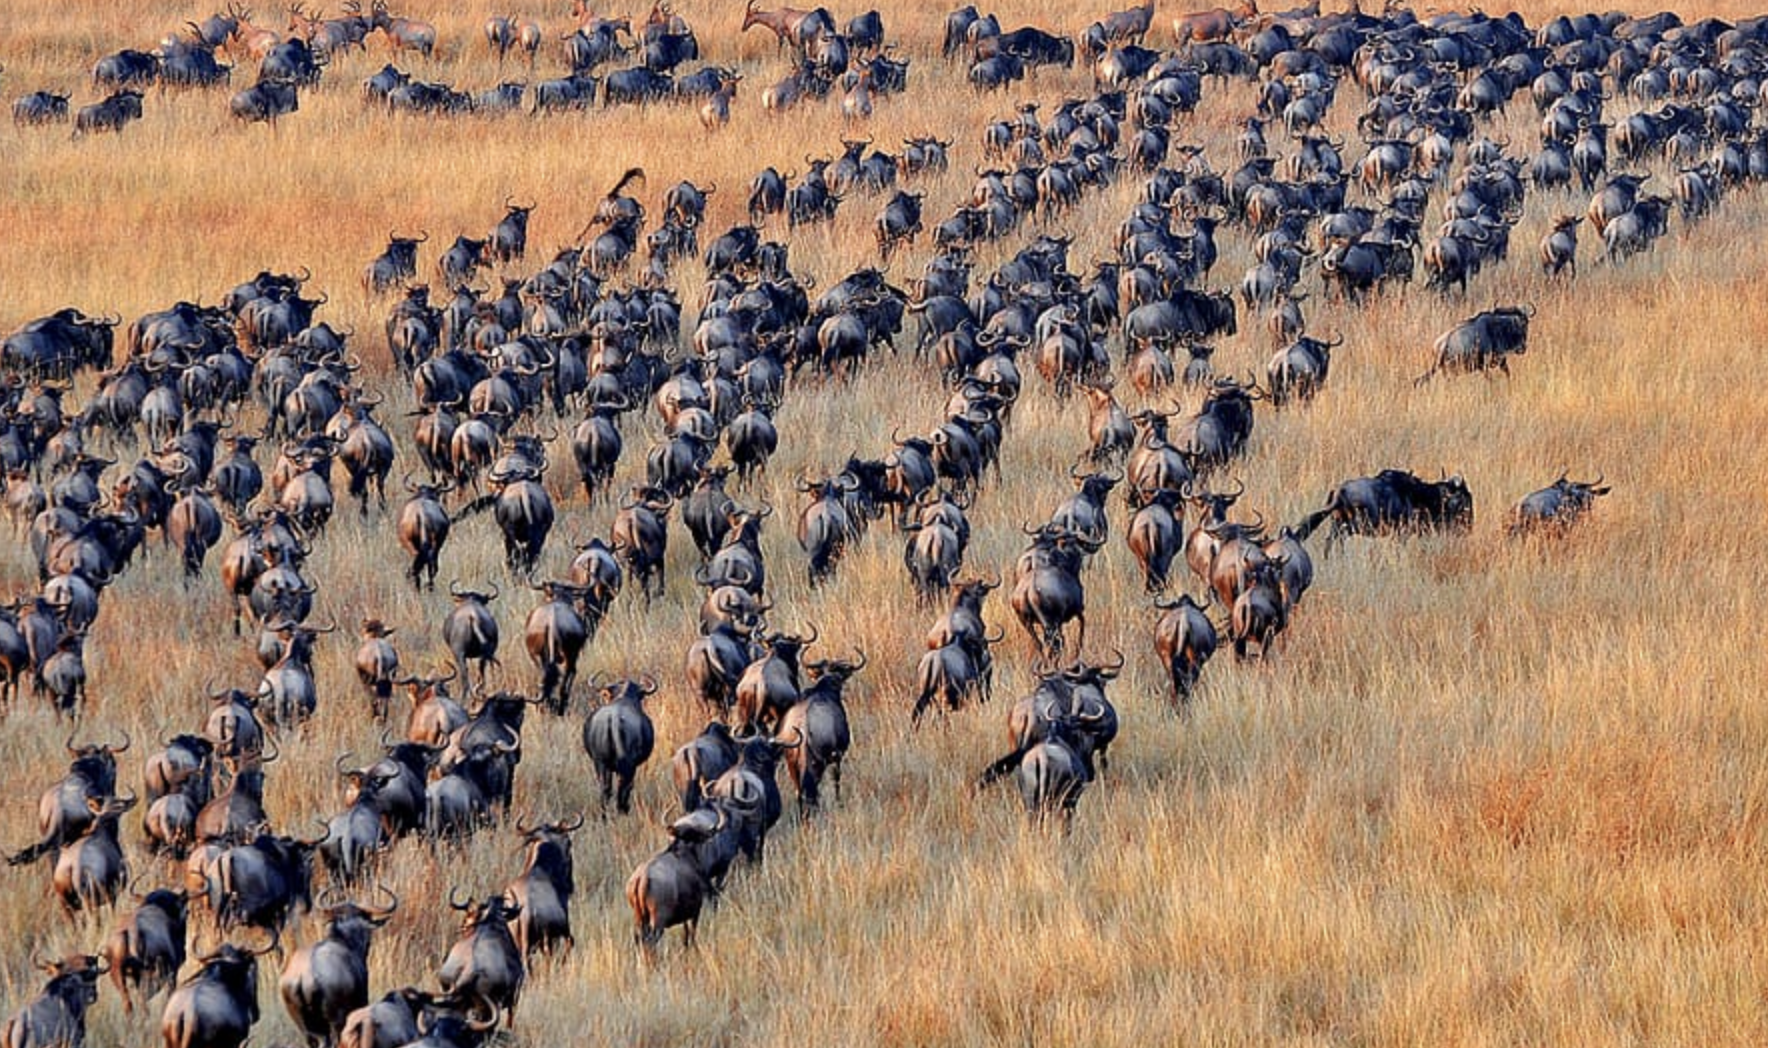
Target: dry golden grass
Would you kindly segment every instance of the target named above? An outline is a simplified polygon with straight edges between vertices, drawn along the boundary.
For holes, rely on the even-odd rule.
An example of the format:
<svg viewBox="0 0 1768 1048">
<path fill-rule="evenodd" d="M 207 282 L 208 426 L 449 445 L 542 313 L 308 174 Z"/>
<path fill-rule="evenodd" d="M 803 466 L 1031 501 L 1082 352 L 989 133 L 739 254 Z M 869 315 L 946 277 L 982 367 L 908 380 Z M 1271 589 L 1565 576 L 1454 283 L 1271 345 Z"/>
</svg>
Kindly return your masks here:
<svg viewBox="0 0 1768 1048">
<path fill-rule="evenodd" d="M 1311 327 L 1346 334 L 1330 387 L 1310 409 L 1261 414 L 1243 476 L 1249 505 L 1291 521 L 1342 479 L 1390 466 L 1463 471 L 1479 500 L 1473 534 L 1400 543 L 1354 540 L 1333 554 L 1270 665 L 1212 664 L 1190 718 L 1169 714 L 1150 643 L 1151 612 L 1127 553 L 1115 542 L 1088 577 L 1092 650 L 1124 649 L 1131 662 L 1113 692 L 1124 721 L 1110 774 L 1084 796 L 1071 838 L 1030 833 L 1009 792 L 973 796 L 969 777 L 1004 741 L 1004 704 L 1028 682 L 1024 641 L 1014 626 L 994 703 L 909 732 L 905 708 L 926 614 L 907 600 L 896 536 L 877 528 L 824 591 L 808 592 L 789 520 L 774 520 L 765 539 L 782 623 L 817 622 L 831 651 L 863 646 L 873 660 L 850 693 L 857 737 L 843 800 L 814 825 L 783 824 L 765 869 L 740 872 L 693 954 L 671 939 L 655 969 L 639 962 L 620 886 L 660 842 L 671 803 L 662 757 L 700 725 L 680 693 L 679 667 L 697 603 L 686 536 L 673 534 L 668 596 L 649 610 L 622 598 L 583 663 L 584 676 L 654 669 L 666 682 L 654 705 L 663 755 L 642 775 L 635 816 L 590 825 L 578 838 L 577 950 L 530 980 L 515 1038 L 529 1044 L 848 1045 L 1757 1045 L 1768 1042 L 1764 825 L 1768 729 L 1756 603 L 1768 587 L 1758 536 L 1768 503 L 1767 408 L 1750 379 L 1768 332 L 1757 276 L 1768 264 L 1762 195 L 1746 189 L 1714 219 L 1618 270 L 1588 263 L 1575 285 L 1549 286 L 1533 273 L 1532 248 L 1553 214 L 1584 202 L 1531 197 L 1509 268 L 1479 277 L 1465 303 L 1411 291 L 1353 312 L 1311 301 Z M 737 222 L 748 177 L 832 148 L 842 129 L 833 105 L 769 120 L 757 100 L 784 65 L 762 33 L 737 40 L 738 4 L 679 0 L 714 59 L 749 72 L 732 126 L 708 137 L 687 109 L 624 110 L 545 119 L 397 119 L 364 110 L 357 87 L 384 55 L 342 57 L 279 131 L 234 126 L 221 94 L 149 95 L 145 120 L 120 135 L 83 140 L 0 124 L 0 322 L 9 325 L 69 303 L 133 316 L 178 298 L 213 297 L 257 269 L 308 266 L 374 368 L 386 302 L 365 299 L 356 277 L 389 226 L 430 229 L 425 275 L 441 240 L 489 228 L 506 193 L 537 200 L 532 259 L 568 241 L 621 169 L 645 166 L 649 201 L 682 176 L 718 184 L 709 231 Z M 89 648 L 94 722 L 128 727 L 139 741 L 123 777 L 134 784 L 150 739 L 199 724 L 204 680 L 256 681 L 251 654 L 228 634 L 214 578 L 186 594 L 157 548 L 109 595 Z M 943 397 L 908 358 L 880 359 L 849 387 L 797 387 L 779 416 L 786 445 L 757 494 L 795 509 L 790 476 L 935 422 Z M 122 6 L 13 0 L 0 33 L 6 99 L 43 86 L 92 100 L 85 72 L 101 52 L 147 44 L 201 11 L 164 0 Z M 509 831 L 439 854 L 403 843 L 384 875 L 408 903 L 374 947 L 373 988 L 432 983 L 452 922 L 422 900 L 498 888 L 520 861 Z M 955 138 L 955 171 L 978 162 L 978 128 L 1020 99 L 1085 91 L 1085 76 L 1044 73 L 1021 90 L 977 100 L 936 57 L 940 4 L 914 0 L 885 15 L 913 61 L 910 96 L 885 100 L 867 131 L 883 146 L 920 131 Z M 388 619 L 409 664 L 434 662 L 447 596 L 414 595 L 401 582 L 386 518 L 341 511 L 314 557 L 322 617 Z M 1066 489 L 1061 470 L 1084 443 L 1078 404 L 1059 407 L 1032 380 L 1004 448 L 1003 483 L 978 499 L 972 565 L 1001 568 Z M 330 758 L 373 746 L 341 633 L 320 645 L 321 715 L 272 772 L 270 808 L 287 827 L 339 806 Z M 1509 381 L 1465 378 L 1411 390 L 1435 333 L 1489 301 L 1536 301 L 1533 344 Z M 36 990 L 31 953 L 95 948 L 104 929 L 62 921 L 37 869 L 0 873 L 0 1001 L 14 1008 Z M 533 722 L 517 790 L 523 812 L 595 810 L 578 714 Z M 1616 488 L 1584 528 L 1557 544 L 1519 545 L 1502 536 L 1503 508 L 1566 466 L 1605 473 Z M 14 848 L 33 836 L 35 792 L 59 774 L 63 734 L 38 702 L 25 702 L 0 725 L 14 796 L 0 808 L 0 840 Z M 476 89 L 498 79 L 476 31 L 485 6 L 411 3 L 442 29 L 442 56 L 419 74 Z M 849 200 L 834 227 L 794 238 L 794 267 L 827 281 L 870 258 L 873 202 Z M 507 580 L 489 518 L 462 526 L 445 554 L 444 577 Z M 1059 225 L 1076 234 L 1076 266 L 1103 249 L 1137 186 L 1128 179 Z M 1212 91 L 1187 130 L 1226 168 L 1225 133 L 1252 98 L 1239 87 Z M 568 538 L 606 532 L 609 517 L 555 475 L 562 516 L 545 564 L 561 571 Z M 150 1015 L 127 1021 L 108 989 L 92 1017 L 91 1044 L 143 1045 L 158 1037 Z M 511 685 L 533 686 L 516 636 L 529 605 L 514 591 L 498 604 Z M 1269 347 L 1253 321 L 1217 355 L 1222 371 L 1261 369 Z M 266 971 L 258 1045 L 296 1040 Z M 0 591 L 32 583 L 28 552 L 5 544 Z M 928 216 L 944 216 L 968 187 L 959 174 L 930 187 Z M 1248 245 L 1233 232 L 1213 284 L 1237 281 Z M 624 477 L 636 469 L 655 423 L 631 427 Z M 1047 17 L 1045 4 L 998 4 L 1004 22 Z M 562 25 L 561 6 L 521 2 L 514 10 Z M 692 264 L 678 285 L 693 302 L 703 272 Z M 1507 123 L 1517 142 L 1533 140 L 1520 107 Z"/>
</svg>

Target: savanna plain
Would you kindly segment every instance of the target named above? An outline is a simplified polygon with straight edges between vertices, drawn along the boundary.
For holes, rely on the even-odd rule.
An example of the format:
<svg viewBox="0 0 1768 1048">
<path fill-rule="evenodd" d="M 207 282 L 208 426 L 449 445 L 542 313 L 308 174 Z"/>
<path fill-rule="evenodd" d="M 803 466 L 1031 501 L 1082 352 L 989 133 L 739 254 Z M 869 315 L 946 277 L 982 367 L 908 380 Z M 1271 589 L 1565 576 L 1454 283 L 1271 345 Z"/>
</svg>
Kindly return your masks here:
<svg viewBox="0 0 1768 1048">
<path fill-rule="evenodd" d="M 623 885 L 679 813 L 666 760 L 706 719 L 685 693 L 681 657 L 696 632 L 695 550 L 673 522 L 664 595 L 646 606 L 630 581 L 586 653 L 569 715 L 530 715 L 513 807 L 532 819 L 588 814 L 576 841 L 575 948 L 530 973 L 512 1043 L 675 1045 L 1756 1045 L 1768 1043 L 1767 723 L 1760 621 L 1768 411 L 1753 379 L 1767 335 L 1768 195 L 1745 184 L 1702 224 L 1673 223 L 1654 251 L 1608 266 L 1587 229 L 1576 279 L 1543 278 L 1532 251 L 1557 214 L 1583 212 L 1586 193 L 1531 190 L 1506 263 L 1476 275 L 1464 297 L 1402 286 L 1357 305 L 1328 301 L 1309 272 L 1308 331 L 1343 336 L 1328 386 L 1306 407 L 1259 407 L 1249 450 L 1222 475 L 1245 483 L 1242 510 L 1293 523 L 1343 480 L 1391 467 L 1464 475 L 1477 503 L 1470 532 L 1314 545 L 1318 580 L 1269 659 L 1208 664 L 1187 714 L 1175 714 L 1151 639 L 1156 613 L 1118 530 L 1087 572 L 1089 657 L 1128 657 L 1110 693 L 1123 722 L 1109 769 L 1082 796 L 1070 833 L 1030 827 L 1010 786 L 973 790 L 981 765 L 1007 748 L 1006 709 L 1033 684 L 1030 646 L 998 591 L 986 614 L 1003 628 L 994 701 L 909 726 L 915 667 L 934 611 L 916 606 L 902 569 L 902 536 L 879 522 L 820 589 L 806 585 L 792 479 L 937 425 L 947 393 L 907 333 L 845 382 L 796 378 L 779 410 L 780 453 L 739 500 L 780 507 L 763 532 L 777 625 L 819 627 L 822 657 L 863 649 L 870 661 L 847 690 L 855 737 L 840 797 L 810 822 L 783 821 L 760 868 L 738 868 L 691 951 L 671 932 L 653 964 L 635 947 Z M 882 148 L 922 133 L 951 139 L 952 173 L 924 181 L 929 227 L 966 197 L 986 122 L 1092 90 L 1086 70 L 1044 69 L 1006 91 L 979 96 L 939 53 L 943 5 L 911 0 L 882 11 L 910 81 L 861 127 L 845 126 L 834 98 L 770 115 L 759 95 L 788 65 L 764 30 L 740 34 L 741 4 L 677 0 L 709 59 L 745 72 L 728 127 L 708 133 L 688 105 L 544 115 L 399 117 L 364 103 L 360 85 L 388 59 L 379 42 L 339 56 L 276 129 L 232 120 L 225 91 L 148 92 L 143 120 L 112 136 L 0 125 L 0 327 L 69 306 L 131 318 L 181 299 L 209 302 L 261 269 L 311 271 L 323 318 L 348 331 L 399 448 L 395 479 L 418 463 L 381 328 L 393 298 L 367 295 L 358 276 L 389 230 L 428 230 L 419 276 L 454 234 L 484 235 L 509 195 L 535 204 L 525 274 L 572 241 L 622 171 L 642 166 L 647 211 L 676 180 L 715 184 L 701 240 L 744 220 L 744 187 L 764 164 L 789 171 L 864 134 Z M 502 687 L 535 690 L 519 631 L 534 597 L 508 570 L 489 514 L 457 525 L 434 594 L 407 585 L 389 511 L 360 516 L 344 497 L 313 552 L 318 617 L 345 624 L 317 642 L 318 712 L 270 768 L 266 806 L 281 827 L 306 827 L 343 807 L 333 758 L 379 745 L 351 666 L 355 622 L 386 620 L 409 668 L 443 667 L 447 579 L 501 585 Z M 118 782 L 139 791 L 142 755 L 164 736 L 201 727 L 207 684 L 257 687 L 253 645 L 232 635 L 215 565 L 187 589 L 174 556 L 151 537 L 144 556 L 108 590 L 86 648 L 91 697 L 76 736 L 133 736 Z M 499 891 L 522 861 L 516 831 L 498 825 L 457 846 L 395 845 L 376 876 L 404 901 L 369 957 L 373 995 L 410 982 L 428 988 L 457 928 L 445 896 Z M 0 97 L 49 88 L 92 102 L 91 64 L 117 47 L 146 47 L 209 11 L 163 0 L 117 5 L 11 0 L 0 23 Z M 1029 370 L 1002 447 L 1001 472 L 975 499 L 969 569 L 1010 573 L 1025 536 L 1071 489 L 1065 471 L 1087 444 L 1083 398 L 1060 404 Z M 436 57 L 399 64 L 463 88 L 561 73 L 565 5 L 409 2 L 401 12 L 437 25 Z M 641 771 L 632 814 L 604 816 L 579 734 L 599 676 L 654 673 L 658 755 Z M 42 984 L 32 956 L 96 950 L 114 914 L 67 920 L 41 866 L 0 870 L 0 1004 L 11 1013 Z M 69 727 L 27 693 L 0 720 L 0 840 L 10 852 L 36 839 L 36 795 L 64 772 Z M 1506 377 L 1445 376 L 1414 389 L 1436 335 L 1480 309 L 1523 301 L 1536 307 L 1528 351 Z M 882 199 L 853 194 L 830 223 L 791 232 L 791 267 L 824 285 L 877 260 L 871 222 Z M 1580 527 L 1552 541 L 1509 537 L 1507 507 L 1568 469 L 1614 486 Z M 613 506 L 585 504 L 561 437 L 546 481 L 561 515 L 537 574 L 562 575 L 575 539 L 607 534 Z M 1226 173 L 1254 86 L 1213 83 L 1174 133 Z M 1105 255 L 1143 180 L 1128 173 L 1046 228 L 1073 236 L 1073 268 Z M 129 1018 L 106 982 L 89 1018 L 88 1044 L 157 1044 L 159 1001 Z M 504 12 L 548 27 L 536 74 L 494 61 L 479 27 Z M 1261 374 L 1272 349 L 1260 314 L 1243 311 L 1238 334 L 1219 339 L 1217 371 Z M 1072 34 L 1104 12 L 1003 0 L 1000 21 Z M 254 1044 L 299 1043 L 264 963 Z M 651 411 L 628 418 L 618 487 L 637 480 L 661 424 Z M 1246 229 L 1225 224 L 1210 288 L 1231 287 L 1253 259 Z M 180 883 L 183 871 L 146 853 L 135 814 L 123 834 L 138 886 Z M 0 594 L 34 590 L 36 566 L 21 536 L 0 541 Z M 1537 118 L 1524 93 L 1483 132 L 1530 150 Z M 1347 82 L 1327 123 L 1355 159 L 1360 88 Z M 1036 220 L 976 254 L 979 278 L 1046 227 Z M 697 258 L 675 271 L 691 333 L 705 269 Z M 891 279 L 906 283 L 933 252 L 926 236 L 891 262 Z M 1197 403 L 1193 390 L 1146 400 L 1120 382 L 1125 406 Z M 284 937 L 291 948 L 319 934 L 318 915 L 299 916 Z M 1149 42 L 1170 48 L 1172 4 L 1161 2 Z M 1521 10 L 1531 26 L 1568 9 L 1550 2 Z M 1681 7 L 1685 20 L 1753 10 Z M 199 916 L 197 948 L 220 941 Z"/>
</svg>

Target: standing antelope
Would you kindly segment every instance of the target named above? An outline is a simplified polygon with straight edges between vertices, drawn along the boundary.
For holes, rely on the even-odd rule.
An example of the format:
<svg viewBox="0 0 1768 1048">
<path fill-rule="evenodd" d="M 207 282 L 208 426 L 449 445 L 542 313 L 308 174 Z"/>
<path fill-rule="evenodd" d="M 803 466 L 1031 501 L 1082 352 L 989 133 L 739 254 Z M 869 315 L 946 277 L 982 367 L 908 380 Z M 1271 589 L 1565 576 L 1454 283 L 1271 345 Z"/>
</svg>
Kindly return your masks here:
<svg viewBox="0 0 1768 1048">
<path fill-rule="evenodd" d="M 436 28 L 428 22 L 389 15 L 386 0 L 375 0 L 370 19 L 373 30 L 378 30 L 385 34 L 391 50 L 396 52 L 406 50 L 417 51 L 426 59 L 432 58 L 437 36 Z"/>
<path fill-rule="evenodd" d="M 730 122 L 730 103 L 734 98 L 742 75 L 733 75 L 721 78 L 718 89 L 702 104 L 699 113 L 700 122 L 709 131 L 717 130 Z"/>
</svg>

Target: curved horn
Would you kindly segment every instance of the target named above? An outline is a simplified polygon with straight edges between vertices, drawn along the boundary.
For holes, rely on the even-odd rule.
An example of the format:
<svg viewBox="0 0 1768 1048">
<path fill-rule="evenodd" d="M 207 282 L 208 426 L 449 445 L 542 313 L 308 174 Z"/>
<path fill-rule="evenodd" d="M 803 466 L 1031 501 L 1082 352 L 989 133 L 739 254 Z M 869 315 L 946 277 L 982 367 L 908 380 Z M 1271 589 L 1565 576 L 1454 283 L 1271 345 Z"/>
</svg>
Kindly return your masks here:
<svg viewBox="0 0 1768 1048">
<path fill-rule="evenodd" d="M 271 932 L 270 943 L 261 949 L 243 951 L 249 956 L 254 958 L 265 956 L 271 953 L 281 953 L 281 928 L 273 928 Z"/>
<path fill-rule="evenodd" d="M 377 916 L 388 917 L 397 910 L 400 902 L 399 897 L 382 882 L 376 881 L 376 894 L 384 894 L 389 900 L 385 907 L 376 908 L 375 912 Z"/>
</svg>

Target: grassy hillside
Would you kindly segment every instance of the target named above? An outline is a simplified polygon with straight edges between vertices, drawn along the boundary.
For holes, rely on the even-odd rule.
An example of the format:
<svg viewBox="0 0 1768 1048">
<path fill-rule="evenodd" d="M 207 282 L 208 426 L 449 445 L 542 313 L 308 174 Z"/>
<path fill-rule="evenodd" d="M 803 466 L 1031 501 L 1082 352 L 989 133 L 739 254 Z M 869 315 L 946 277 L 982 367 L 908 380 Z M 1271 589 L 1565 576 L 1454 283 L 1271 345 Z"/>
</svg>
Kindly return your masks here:
<svg viewBox="0 0 1768 1048">
<path fill-rule="evenodd" d="M 1309 330 L 1344 335 L 1329 386 L 1310 408 L 1260 412 L 1249 455 L 1231 470 L 1249 489 L 1242 506 L 1293 522 L 1343 479 L 1391 467 L 1463 473 L 1477 498 L 1472 533 L 1402 542 L 1354 539 L 1319 561 L 1319 579 L 1268 664 L 1211 663 L 1189 717 L 1170 712 L 1150 633 L 1155 615 L 1119 532 L 1128 515 L 1114 498 L 1112 543 L 1087 575 L 1089 652 L 1130 658 L 1111 694 L 1124 721 L 1109 773 L 1084 795 L 1071 837 L 1030 831 L 1009 788 L 976 795 L 970 780 L 1006 743 L 1006 708 L 1031 682 L 1029 646 L 1002 600 L 989 617 L 1007 627 L 994 704 L 908 728 L 914 666 L 931 613 L 913 606 L 895 533 L 877 526 L 826 588 L 810 591 L 793 531 L 795 473 L 886 449 L 892 429 L 927 431 L 946 395 L 909 353 L 877 359 L 852 383 L 790 389 L 772 473 L 744 496 L 782 507 L 764 536 L 780 625 L 818 625 L 828 654 L 862 648 L 872 661 L 848 692 L 857 735 L 842 799 L 813 824 L 782 823 L 764 869 L 739 871 L 692 954 L 671 937 L 654 969 L 634 949 L 622 886 L 675 813 L 665 757 L 701 727 L 679 670 L 699 601 L 691 542 L 672 528 L 667 595 L 647 608 L 629 586 L 584 659 L 582 676 L 656 672 L 659 757 L 642 773 L 634 815 L 597 823 L 593 777 L 579 742 L 586 688 L 567 719 L 531 718 L 516 793 L 521 813 L 593 816 L 577 840 L 576 950 L 531 977 L 514 1034 L 520 1044 L 1742 1045 L 1768 1042 L 1763 800 L 1768 784 L 1767 662 L 1751 608 L 1768 583 L 1759 541 L 1768 484 L 1768 408 L 1751 380 L 1768 327 L 1760 292 L 1768 198 L 1746 187 L 1709 220 L 1619 268 L 1598 265 L 1587 230 L 1578 280 L 1549 285 L 1532 254 L 1555 214 L 1583 210 L 1581 194 L 1531 194 L 1508 264 L 1447 301 L 1416 286 L 1355 309 L 1309 299 Z M 209 301 L 258 270 L 306 268 L 389 397 L 384 415 L 410 464 L 409 393 L 389 381 L 381 325 L 390 301 L 365 296 L 358 276 L 389 228 L 430 230 L 419 271 L 429 277 L 440 242 L 490 229 L 507 194 L 535 201 L 529 270 L 572 239 L 621 170 L 644 166 L 648 206 L 679 178 L 716 184 L 707 232 L 741 221 L 745 184 L 765 164 L 798 169 L 845 133 L 834 102 L 772 117 L 758 96 L 787 66 L 764 31 L 739 37 L 740 5 L 680 0 L 708 55 L 747 72 L 729 129 L 708 135 L 688 108 L 625 109 L 543 118 L 400 119 L 365 107 L 359 85 L 388 58 L 380 49 L 341 57 L 277 130 L 232 122 L 224 93 L 149 94 L 145 118 L 118 137 L 0 126 L 0 328 L 69 304 L 131 317 L 181 298 Z M 214 571 L 188 591 L 158 542 L 108 595 L 88 648 L 93 735 L 134 734 L 121 779 L 139 790 L 142 753 L 160 736 L 201 726 L 205 681 L 255 687 L 253 653 L 230 633 Z M 341 508 L 311 561 L 320 612 L 346 625 L 319 643 L 320 714 L 271 770 L 269 809 L 297 829 L 342 806 L 332 758 L 376 745 L 350 662 L 356 620 L 386 619 L 409 666 L 439 665 L 447 597 L 408 589 L 388 516 Z M 983 126 L 1023 98 L 1052 102 L 1091 88 L 1085 71 L 1043 71 L 1011 92 L 978 98 L 937 54 L 942 5 L 915 0 L 884 15 L 911 66 L 909 95 L 886 98 L 864 131 L 883 147 L 920 132 L 954 139 L 952 175 L 927 185 L 930 220 L 966 197 Z M 18 0 L 0 30 L 0 99 L 47 87 L 90 101 L 89 67 L 102 52 L 151 43 L 202 11 L 164 0 L 112 7 Z M 454 931 L 446 891 L 495 891 L 520 868 L 515 832 L 499 828 L 454 851 L 401 843 L 383 878 L 407 902 L 373 949 L 373 991 L 432 980 Z M 1010 571 L 1026 522 L 1042 520 L 1069 489 L 1063 471 L 1086 444 L 1083 403 L 1058 404 L 1032 376 L 1003 446 L 1002 479 L 976 500 L 971 566 Z M 62 920 L 40 868 L 0 871 L 0 1007 L 19 1007 L 41 983 L 29 957 L 97 947 L 108 924 Z M 1413 390 L 1438 332 L 1495 302 L 1537 305 L 1530 349 L 1506 378 L 1450 378 Z M 22 701 L 0 723 L 13 794 L 0 808 L 0 841 L 10 850 L 34 839 L 36 793 L 61 773 L 65 735 L 41 701 Z M 519 633 L 533 597 L 506 575 L 489 515 L 458 526 L 441 575 L 499 582 L 505 683 L 534 689 Z M 1517 543 L 1503 533 L 1506 508 L 1568 467 L 1615 485 L 1586 526 L 1559 543 Z M 423 1 L 407 9 L 438 24 L 443 46 L 418 75 L 476 89 L 503 79 L 477 33 L 487 9 Z M 792 267 L 825 285 L 873 258 L 874 200 L 852 197 L 832 225 L 792 237 Z M 571 538 L 608 533 L 610 507 L 585 507 L 561 443 L 548 481 L 562 513 L 542 570 L 563 573 Z M 1226 172 L 1251 88 L 1214 86 L 1180 133 Z M 1074 234 L 1073 268 L 1104 254 L 1140 183 L 1128 177 L 1051 228 Z M 107 986 L 91 1018 L 90 1044 L 156 1044 L 158 1007 L 128 1020 Z M 1262 372 L 1271 347 L 1260 323 L 1246 316 L 1215 357 L 1222 373 Z M 298 1041 L 266 970 L 256 1045 Z M 1251 259 L 1246 232 L 1225 229 L 1212 287 L 1235 285 Z M 33 586 L 35 568 L 22 541 L 0 543 L 0 594 Z M 650 413 L 628 429 L 623 484 L 660 428 Z M 1535 116 L 1521 98 L 1494 131 L 1532 148 Z M 1049 18 L 1047 4 L 1001 4 L 1002 24 Z M 917 273 L 932 249 L 924 240 L 891 267 L 894 279 Z M 683 301 L 697 303 L 704 271 L 696 261 L 678 271 Z M 563 27 L 563 5 L 520 3 L 513 12 Z M 1359 94 L 1348 84 L 1331 126 L 1348 137 Z M 978 252 L 980 275 L 1039 230 Z M 171 876 L 134 848 L 143 884 Z M 1163 3 L 1154 42 L 1171 43 Z"/>
</svg>

